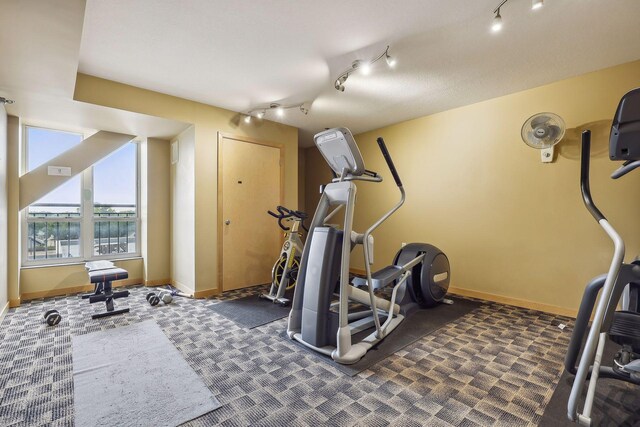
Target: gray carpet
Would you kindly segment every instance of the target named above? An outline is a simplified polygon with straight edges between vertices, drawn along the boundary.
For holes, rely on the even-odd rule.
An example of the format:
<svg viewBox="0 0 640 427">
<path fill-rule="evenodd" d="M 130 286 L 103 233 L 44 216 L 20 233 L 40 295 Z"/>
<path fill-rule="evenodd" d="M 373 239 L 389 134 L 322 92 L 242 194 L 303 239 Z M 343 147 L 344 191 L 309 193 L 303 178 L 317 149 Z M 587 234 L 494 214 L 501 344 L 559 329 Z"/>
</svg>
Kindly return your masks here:
<svg viewBox="0 0 640 427">
<path fill-rule="evenodd" d="M 286 327 L 286 318 L 250 330 L 243 328 L 207 307 L 215 301 L 232 299 L 265 291 L 265 287 L 227 293 L 213 300 L 175 299 L 173 305 L 150 307 L 144 296 L 153 288 L 129 287 L 131 294 L 126 303 L 131 313 L 92 321 L 91 314 L 105 309 L 73 296 L 34 300 L 10 310 L 0 326 L 0 426 L 73 426 L 75 417 L 71 337 L 98 331 L 106 331 L 152 319 L 161 327 L 164 333 L 223 406 L 187 423 L 189 427 L 296 426 L 533 426 L 538 424 L 560 376 L 564 354 L 570 333 L 557 327 L 558 323 L 570 323 L 567 318 L 493 303 L 485 304 L 417 341 L 351 378 L 279 335 Z M 64 319 L 57 327 L 47 327 L 41 315 L 50 308 L 58 308 Z"/>
<path fill-rule="evenodd" d="M 248 296 L 236 299 L 219 302 L 209 306 L 212 310 L 221 315 L 236 323 L 243 328 L 252 329 L 286 317 L 287 317 L 290 311 L 290 307 L 283 307 L 267 299 L 262 299 L 253 294 Z"/>
<path fill-rule="evenodd" d="M 335 362 L 331 358 L 318 353 L 295 341 L 301 348 L 312 353 L 325 362 L 333 366 L 340 371 L 350 376 L 354 376 L 381 361 L 400 350 L 449 323 L 469 313 L 482 305 L 479 301 L 455 298 L 453 305 L 441 304 L 430 309 L 418 310 L 412 313 L 393 331 L 382 341 L 368 351 L 364 357 L 354 364 L 346 365 Z M 372 333 L 375 329 L 369 329 L 353 336 L 355 343 Z M 286 333 L 281 336 L 287 340 Z"/>
<path fill-rule="evenodd" d="M 217 400 L 152 319 L 143 322 L 110 330 L 72 337 L 75 423 L 76 427 L 95 426 L 177 426 L 221 407 Z"/>
</svg>

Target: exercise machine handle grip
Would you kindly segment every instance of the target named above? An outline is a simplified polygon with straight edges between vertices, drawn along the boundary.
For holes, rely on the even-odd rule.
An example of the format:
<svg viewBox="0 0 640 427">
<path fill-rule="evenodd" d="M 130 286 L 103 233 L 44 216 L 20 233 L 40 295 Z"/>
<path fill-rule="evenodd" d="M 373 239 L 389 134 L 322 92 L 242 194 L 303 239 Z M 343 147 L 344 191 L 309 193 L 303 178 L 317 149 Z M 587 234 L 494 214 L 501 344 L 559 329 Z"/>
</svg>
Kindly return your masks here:
<svg viewBox="0 0 640 427">
<path fill-rule="evenodd" d="M 277 209 L 279 213 L 280 214 L 277 214 L 269 210 L 266 212 L 270 215 L 278 219 L 278 223 L 279 227 L 285 231 L 291 230 L 290 229 L 290 228 L 285 226 L 282 222 L 282 220 L 291 216 L 292 216 L 290 212 L 285 208 L 281 206 L 278 206 Z M 287 213 L 284 213 L 283 210 L 287 210 Z"/>
<path fill-rule="evenodd" d="M 603 219 L 606 219 L 594 203 L 591 196 L 589 180 L 590 158 L 591 132 L 589 129 L 582 132 L 581 168 L 580 182 L 582 197 L 585 205 L 594 218 L 599 222 Z"/>
<path fill-rule="evenodd" d="M 396 184 L 399 188 L 403 186 L 392 159 L 388 151 L 385 143 L 382 137 L 378 137 L 377 142 L 385 160 L 392 174 Z"/>
<path fill-rule="evenodd" d="M 640 160 L 635 160 L 637 161 L 627 161 L 621 166 L 612 173 L 611 178 L 616 179 L 617 179 L 625 175 L 635 169 L 639 167 L 640 167 Z"/>
</svg>

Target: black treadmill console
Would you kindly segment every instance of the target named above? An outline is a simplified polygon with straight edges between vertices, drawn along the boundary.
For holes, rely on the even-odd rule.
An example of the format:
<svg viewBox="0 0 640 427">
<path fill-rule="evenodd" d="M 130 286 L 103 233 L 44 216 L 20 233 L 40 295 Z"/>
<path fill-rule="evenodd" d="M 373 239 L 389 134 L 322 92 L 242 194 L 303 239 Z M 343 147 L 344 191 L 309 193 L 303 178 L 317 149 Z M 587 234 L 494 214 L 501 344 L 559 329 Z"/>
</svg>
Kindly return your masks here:
<svg viewBox="0 0 640 427">
<path fill-rule="evenodd" d="M 614 117 L 610 137 L 610 160 L 640 160 L 640 87 L 629 92 L 622 97 Z"/>
</svg>

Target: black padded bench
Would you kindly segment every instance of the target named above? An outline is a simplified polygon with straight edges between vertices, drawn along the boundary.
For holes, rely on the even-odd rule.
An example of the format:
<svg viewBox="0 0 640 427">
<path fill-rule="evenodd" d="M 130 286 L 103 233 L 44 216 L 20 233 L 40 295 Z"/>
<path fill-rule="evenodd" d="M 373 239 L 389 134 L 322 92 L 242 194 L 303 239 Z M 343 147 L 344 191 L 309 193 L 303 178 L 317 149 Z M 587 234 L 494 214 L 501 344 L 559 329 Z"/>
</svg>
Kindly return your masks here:
<svg viewBox="0 0 640 427">
<path fill-rule="evenodd" d="M 106 312 L 95 314 L 91 317 L 95 319 L 125 313 L 129 312 L 129 308 L 115 310 L 114 303 L 115 299 L 127 297 L 130 295 L 128 290 L 113 292 L 112 285 L 112 280 L 120 280 L 128 278 L 128 272 L 121 268 L 116 267 L 111 261 L 93 261 L 85 264 L 91 283 L 95 285 L 94 293 L 82 295 L 81 299 L 89 299 L 89 303 L 101 302 L 105 302 L 106 306 Z"/>
</svg>

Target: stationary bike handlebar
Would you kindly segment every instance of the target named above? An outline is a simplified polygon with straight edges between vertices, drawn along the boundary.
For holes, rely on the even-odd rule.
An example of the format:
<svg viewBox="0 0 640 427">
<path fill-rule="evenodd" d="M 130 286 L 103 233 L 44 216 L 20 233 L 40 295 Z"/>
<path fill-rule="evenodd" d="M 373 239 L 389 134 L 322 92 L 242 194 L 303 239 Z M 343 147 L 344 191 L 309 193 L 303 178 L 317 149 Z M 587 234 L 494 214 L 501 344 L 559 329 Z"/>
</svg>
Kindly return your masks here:
<svg viewBox="0 0 640 427">
<path fill-rule="evenodd" d="M 279 205 L 276 209 L 278 212 L 277 214 L 269 210 L 266 212 L 270 215 L 277 219 L 279 227 L 285 231 L 289 231 L 290 227 L 285 226 L 282 221 L 293 217 L 300 221 L 302 227 L 306 232 L 309 229 L 305 226 L 304 221 L 308 216 L 305 212 L 295 210 L 291 210 L 285 207 Z"/>
</svg>

